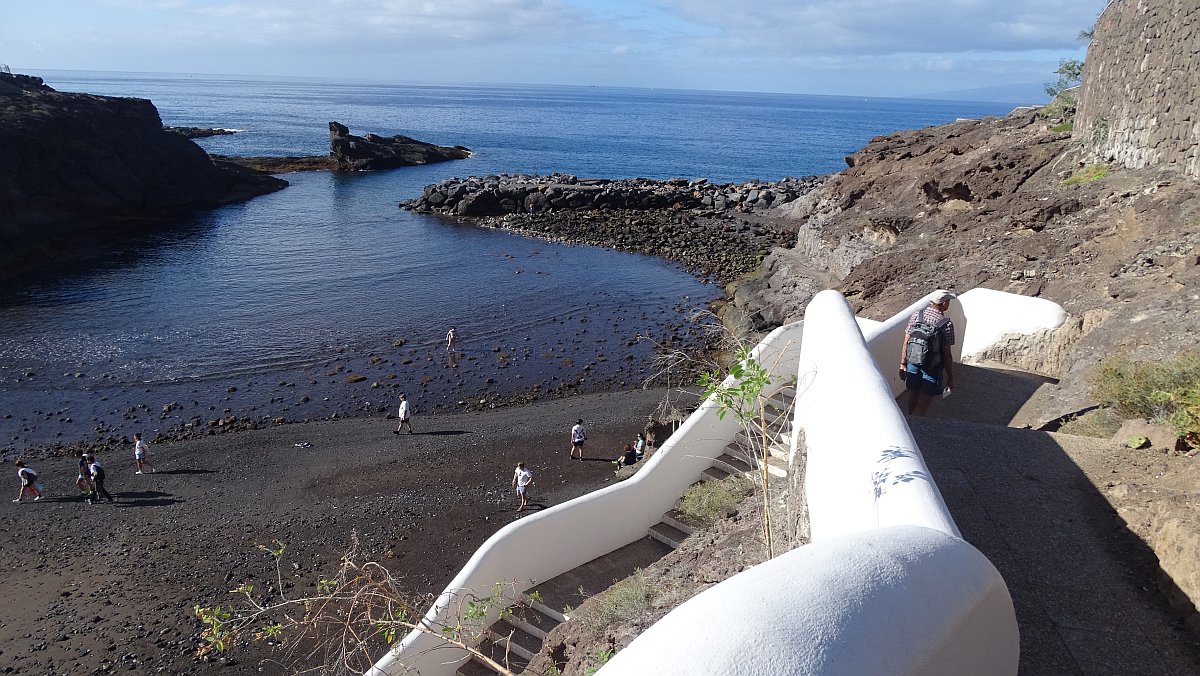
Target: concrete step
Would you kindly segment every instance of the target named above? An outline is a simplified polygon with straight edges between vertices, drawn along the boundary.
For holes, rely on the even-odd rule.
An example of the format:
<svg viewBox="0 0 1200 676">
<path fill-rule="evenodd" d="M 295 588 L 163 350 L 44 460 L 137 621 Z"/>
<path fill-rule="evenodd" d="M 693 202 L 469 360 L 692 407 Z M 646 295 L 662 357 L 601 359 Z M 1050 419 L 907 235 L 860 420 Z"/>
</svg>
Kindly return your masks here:
<svg viewBox="0 0 1200 676">
<path fill-rule="evenodd" d="M 541 640 L 545 639 L 548 633 L 562 622 L 523 603 L 519 603 L 513 607 L 513 611 L 506 619 L 510 623 Z M 560 617 L 562 613 L 557 613 Z"/>
<path fill-rule="evenodd" d="M 678 548 L 688 536 L 688 533 L 661 522 L 650 527 L 647 533 L 653 538 L 669 546 L 673 549 Z"/>
<path fill-rule="evenodd" d="M 763 442 L 763 435 L 755 428 L 754 430 L 740 430 L 735 436 L 730 446 L 743 449 L 752 448 L 758 448 Z M 790 424 L 780 427 L 768 427 L 766 437 L 766 444 L 786 443 L 790 445 L 791 435 L 791 426 Z"/>
<path fill-rule="evenodd" d="M 456 673 L 457 676 L 497 676 L 498 672 L 483 663 L 473 656 L 457 668 Z"/>
<path fill-rule="evenodd" d="M 786 463 L 789 460 L 791 452 L 791 442 L 790 439 L 785 443 L 779 443 L 771 445 L 768 450 L 770 457 L 780 460 Z"/>
<path fill-rule="evenodd" d="M 512 624 L 506 619 L 500 619 L 487 628 L 487 632 L 494 643 L 502 648 L 507 648 L 510 654 L 515 654 L 531 661 L 541 648 L 542 639 Z"/>
<path fill-rule="evenodd" d="M 519 603 L 526 606 L 540 614 L 558 623 L 566 622 L 570 617 L 557 610 L 549 606 L 541 601 L 535 600 L 527 594 L 522 594 L 519 599 Z"/>
<path fill-rule="evenodd" d="M 478 650 L 496 662 L 507 667 L 511 672 L 519 674 L 528 666 L 528 659 L 513 651 L 506 651 L 504 647 L 486 637 L 478 646 Z M 498 673 L 477 659 L 473 658 L 459 667 L 458 673 L 468 676 L 481 676 Z"/>
<path fill-rule="evenodd" d="M 663 514 L 662 521 L 663 523 L 687 534 L 691 535 L 695 530 L 682 519 L 679 512 L 673 509 Z"/>
<path fill-rule="evenodd" d="M 741 474 L 754 470 L 754 465 L 747 460 L 749 459 L 743 459 L 743 454 L 732 455 L 728 452 L 714 459 L 712 465 L 730 474 Z"/>
<path fill-rule="evenodd" d="M 702 472 L 700 479 L 700 481 L 720 480 L 730 476 L 730 473 L 716 467 L 709 467 Z"/>
<path fill-rule="evenodd" d="M 770 475 L 780 478 L 786 478 L 788 475 L 788 465 L 785 460 L 781 460 L 771 455 L 768 459 L 768 463 L 767 470 Z"/>
</svg>

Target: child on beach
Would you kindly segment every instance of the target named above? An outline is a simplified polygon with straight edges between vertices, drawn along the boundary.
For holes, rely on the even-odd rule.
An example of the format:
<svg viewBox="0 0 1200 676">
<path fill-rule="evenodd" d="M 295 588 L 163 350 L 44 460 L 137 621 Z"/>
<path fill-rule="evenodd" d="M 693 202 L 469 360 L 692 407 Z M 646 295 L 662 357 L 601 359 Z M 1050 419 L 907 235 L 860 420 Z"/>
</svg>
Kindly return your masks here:
<svg viewBox="0 0 1200 676">
<path fill-rule="evenodd" d="M 446 352 L 454 352 L 457 350 L 458 340 L 458 335 L 455 327 L 451 326 L 446 335 L 446 346 L 445 348 Z"/>
<path fill-rule="evenodd" d="M 571 429 L 570 435 L 571 441 L 570 458 L 574 459 L 577 450 L 581 461 L 583 459 L 582 454 L 583 446 L 586 439 L 586 431 L 584 427 L 582 419 L 578 419 L 576 424 Z"/>
<path fill-rule="evenodd" d="M 146 461 L 147 445 L 142 439 L 142 435 L 138 433 L 133 434 L 135 458 L 137 469 L 136 474 L 143 474 L 146 468 L 150 473 L 154 473 L 154 468 Z"/>
<path fill-rule="evenodd" d="M 524 462 L 519 462 L 516 467 L 512 481 L 512 485 L 516 489 L 520 502 L 519 507 L 517 511 L 523 511 L 528 502 L 528 486 L 533 483 L 533 473 L 525 467 Z"/>
<path fill-rule="evenodd" d="M 401 393 L 398 412 L 399 424 L 396 430 L 394 430 L 394 434 L 400 434 L 404 427 L 408 426 L 408 434 L 413 434 L 414 431 L 410 421 L 410 408 L 405 395 Z"/>
<path fill-rule="evenodd" d="M 39 492 L 37 484 L 38 475 L 37 471 L 30 467 L 26 466 L 23 460 L 17 459 L 15 464 L 18 469 L 17 473 L 21 481 L 21 485 L 17 499 L 13 500 L 14 504 L 21 502 L 26 490 L 34 496 L 34 501 L 41 500 L 42 496 Z"/>
<path fill-rule="evenodd" d="M 78 463 L 78 475 L 75 484 L 82 497 L 90 501 L 93 494 L 93 487 L 91 483 L 89 465 L 86 452 L 81 452 Z"/>
</svg>

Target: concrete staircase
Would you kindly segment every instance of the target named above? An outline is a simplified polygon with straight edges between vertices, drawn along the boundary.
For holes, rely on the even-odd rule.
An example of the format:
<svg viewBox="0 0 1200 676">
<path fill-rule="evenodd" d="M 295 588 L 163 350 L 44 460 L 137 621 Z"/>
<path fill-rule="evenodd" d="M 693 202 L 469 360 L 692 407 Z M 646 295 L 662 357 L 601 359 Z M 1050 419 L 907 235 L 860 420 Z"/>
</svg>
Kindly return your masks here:
<svg viewBox="0 0 1200 676">
<path fill-rule="evenodd" d="M 796 390 L 792 387 L 786 387 L 765 401 L 766 442 L 767 450 L 767 471 L 773 478 L 785 479 L 788 475 L 788 464 L 791 451 L 793 406 Z M 763 457 L 760 449 L 763 443 L 763 435 L 757 424 L 752 429 L 742 430 L 726 448 L 724 453 L 715 459 L 713 465 L 702 474 L 702 480 L 719 480 L 735 474 L 744 475 L 761 472 Z"/>
<path fill-rule="evenodd" d="M 587 598 L 653 563 L 680 546 L 694 531 L 673 508 L 663 514 L 660 521 L 649 528 L 646 537 L 593 560 L 535 587 L 519 597 L 510 614 L 487 627 L 478 648 L 483 654 L 517 674 L 521 674 L 541 648 L 549 632 L 559 624 L 570 619 L 565 609 L 576 607 Z M 791 439 L 792 404 L 796 390 L 788 386 L 766 401 L 768 444 L 767 471 L 775 478 L 786 479 Z M 760 472 L 762 458 L 758 452 L 751 453 L 746 450 L 759 448 L 761 437 L 757 430 L 743 430 L 703 474 L 699 481 L 720 480 L 734 474 L 743 475 Z M 474 656 L 457 669 L 458 676 L 495 676 L 497 672 Z"/>
</svg>

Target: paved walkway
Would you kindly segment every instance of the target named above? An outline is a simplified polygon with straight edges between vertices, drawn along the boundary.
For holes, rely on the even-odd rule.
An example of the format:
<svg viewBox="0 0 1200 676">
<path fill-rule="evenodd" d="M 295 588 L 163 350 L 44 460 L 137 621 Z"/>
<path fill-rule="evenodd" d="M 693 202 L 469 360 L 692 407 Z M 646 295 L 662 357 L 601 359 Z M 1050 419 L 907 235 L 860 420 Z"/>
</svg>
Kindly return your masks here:
<svg viewBox="0 0 1200 676">
<path fill-rule="evenodd" d="M 1005 578 L 1014 600 L 1021 634 L 1021 674 L 1200 674 L 1200 644 L 1186 631 L 1153 583 L 1158 570 L 1152 552 L 1124 523 L 1079 467 L 1090 455 L 1103 453 L 1108 442 L 1007 427 L 1041 380 L 1024 374 L 965 368 L 959 373 L 960 387 L 949 399 L 937 401 L 931 418 L 909 420 L 914 436 L 964 537 L 989 558 Z"/>
</svg>

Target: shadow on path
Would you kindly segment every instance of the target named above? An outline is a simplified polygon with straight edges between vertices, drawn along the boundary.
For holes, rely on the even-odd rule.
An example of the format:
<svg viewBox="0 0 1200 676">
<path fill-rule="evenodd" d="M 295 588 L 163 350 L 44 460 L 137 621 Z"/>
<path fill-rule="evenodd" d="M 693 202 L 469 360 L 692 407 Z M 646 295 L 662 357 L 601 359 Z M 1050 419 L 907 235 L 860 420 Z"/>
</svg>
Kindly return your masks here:
<svg viewBox="0 0 1200 676">
<path fill-rule="evenodd" d="M 908 419 L 915 438 L 963 537 L 981 551 L 1003 575 L 1012 596 L 1020 629 L 1020 674 L 1131 674 L 1200 673 L 1200 647 L 1154 584 L 1158 572 L 1157 559 L 1144 541 L 1131 532 L 1075 460 L 1103 455 L 1108 442 L 945 418 L 956 410 L 944 406 L 937 417 Z M 1014 409 L 1011 401 L 994 399 L 981 390 L 975 400 L 976 418 L 1005 419 Z M 1005 375 L 976 374 L 973 382 L 1010 385 Z M 1017 396 L 1024 389 L 1017 385 L 1004 393 Z"/>
</svg>

